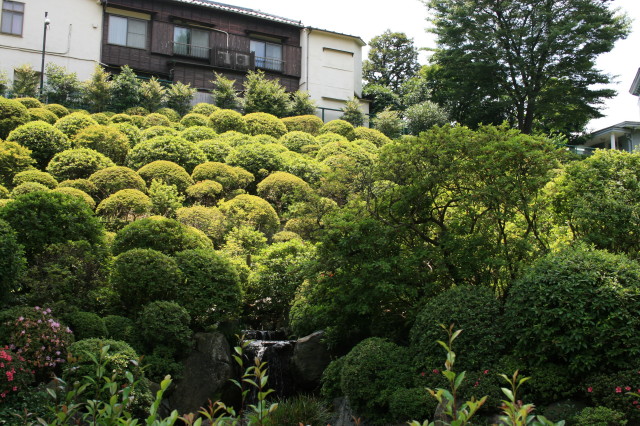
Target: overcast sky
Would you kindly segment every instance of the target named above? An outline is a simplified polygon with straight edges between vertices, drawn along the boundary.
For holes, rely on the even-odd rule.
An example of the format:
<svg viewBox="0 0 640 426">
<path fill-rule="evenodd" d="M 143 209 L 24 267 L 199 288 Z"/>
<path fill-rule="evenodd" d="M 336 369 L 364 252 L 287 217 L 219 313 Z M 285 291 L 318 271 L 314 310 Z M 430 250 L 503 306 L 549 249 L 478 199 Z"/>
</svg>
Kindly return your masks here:
<svg viewBox="0 0 640 426">
<path fill-rule="evenodd" d="M 425 30 L 429 24 L 427 20 L 427 10 L 420 0 L 396 0 L 389 2 L 372 2 L 368 0 L 325 0 L 316 2 L 296 0 L 217 0 L 223 3 L 246 7 L 300 21 L 305 25 L 358 36 L 366 42 L 388 29 L 395 32 L 404 32 L 413 39 L 417 48 L 435 47 L 434 37 Z M 638 98 L 628 92 L 640 65 L 640 0 L 613 0 L 612 4 L 626 12 L 634 21 L 633 26 L 636 30 L 625 40 L 619 41 L 613 51 L 601 57 L 598 62 L 598 66 L 607 73 L 616 76 L 616 83 L 611 86 L 618 92 L 618 96 L 606 102 L 605 117 L 593 121 L 588 126 L 590 130 L 595 130 L 624 121 L 640 121 L 640 111 L 637 106 Z M 421 63 L 427 63 L 427 52 L 420 55 Z"/>
</svg>

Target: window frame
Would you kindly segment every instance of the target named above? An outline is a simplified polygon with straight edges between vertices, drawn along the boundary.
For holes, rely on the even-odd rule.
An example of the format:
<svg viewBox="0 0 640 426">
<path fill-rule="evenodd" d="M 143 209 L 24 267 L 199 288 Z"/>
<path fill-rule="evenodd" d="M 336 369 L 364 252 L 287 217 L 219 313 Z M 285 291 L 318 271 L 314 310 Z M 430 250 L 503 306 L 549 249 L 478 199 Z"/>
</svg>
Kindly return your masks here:
<svg viewBox="0 0 640 426">
<path fill-rule="evenodd" d="M 133 17 L 110 13 L 108 15 L 109 21 L 109 25 L 107 33 L 107 44 L 124 47 L 138 49 L 143 50 L 147 50 L 148 46 L 148 21 L 144 19 L 141 19 Z M 127 25 L 126 28 L 126 37 L 125 44 L 119 43 L 111 39 L 112 23 L 111 18 L 117 18 L 126 20 Z M 129 28 L 129 21 L 134 21 L 144 24 L 144 46 L 142 47 L 136 45 L 130 44 L 130 34 L 141 35 L 136 33 L 132 33 Z"/>
<path fill-rule="evenodd" d="M 15 36 L 22 37 L 24 32 L 24 25 L 25 3 L 12 0 L 4 0 L 2 4 L 1 14 L 0 21 L 0 34 L 10 35 Z M 20 17 L 20 33 L 13 32 L 14 20 L 16 17 Z M 11 20 L 10 24 L 11 30 L 10 32 L 6 32 L 2 30 L 6 21 L 8 15 Z M 16 5 L 21 5 L 22 9 L 21 11 L 17 11 L 13 9 L 6 8 L 7 4 Z"/>
<path fill-rule="evenodd" d="M 205 59 L 209 59 L 211 47 L 210 33 L 207 29 L 195 28 L 188 26 L 175 24 L 173 32 L 173 55 L 187 56 L 192 58 Z M 207 46 L 202 46 L 193 44 L 193 33 L 194 31 L 202 33 L 204 35 L 207 42 Z M 176 34 L 177 30 L 186 30 L 187 36 L 187 43 L 180 43 L 176 41 Z M 205 49 L 206 55 L 197 54 L 200 49 Z M 179 44 L 182 49 L 177 49 L 177 44 Z"/>
<path fill-rule="evenodd" d="M 256 38 L 250 38 L 250 52 L 254 54 L 255 67 L 269 71 L 284 72 L 283 44 L 275 41 Z M 279 52 L 279 57 L 267 56 L 267 46 L 277 47 Z M 254 43 L 259 43 L 263 45 L 264 52 L 264 56 L 258 56 L 258 54 L 254 48 Z M 277 66 L 268 64 L 268 63 L 279 64 Z"/>
</svg>

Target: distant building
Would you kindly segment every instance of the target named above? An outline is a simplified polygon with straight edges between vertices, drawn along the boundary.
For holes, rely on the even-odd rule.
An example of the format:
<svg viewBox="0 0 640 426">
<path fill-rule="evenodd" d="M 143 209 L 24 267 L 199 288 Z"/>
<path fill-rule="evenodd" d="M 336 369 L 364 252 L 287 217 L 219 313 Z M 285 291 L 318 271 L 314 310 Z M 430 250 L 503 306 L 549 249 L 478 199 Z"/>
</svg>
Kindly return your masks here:
<svg viewBox="0 0 640 426">
<path fill-rule="evenodd" d="M 45 15 L 47 11 L 50 22 L 46 42 L 46 61 L 63 66 L 70 72 L 75 72 L 81 80 L 89 78 L 100 59 L 100 47 L 102 36 L 102 25 L 103 9 L 95 0 L 38 0 L 20 1 L 0 0 L 0 69 L 8 73 L 9 77 L 13 79 L 13 69 L 28 63 L 39 72 L 41 68 Z"/>
</svg>

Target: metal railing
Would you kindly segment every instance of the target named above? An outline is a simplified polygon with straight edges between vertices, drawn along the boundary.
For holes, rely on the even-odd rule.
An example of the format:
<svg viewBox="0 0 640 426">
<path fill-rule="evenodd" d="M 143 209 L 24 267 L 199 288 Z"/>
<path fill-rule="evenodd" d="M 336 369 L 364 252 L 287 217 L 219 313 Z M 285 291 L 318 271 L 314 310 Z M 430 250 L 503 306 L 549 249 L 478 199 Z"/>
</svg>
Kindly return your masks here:
<svg viewBox="0 0 640 426">
<path fill-rule="evenodd" d="M 283 72 L 284 68 L 284 61 L 275 58 L 263 57 L 255 56 L 255 66 L 263 69 L 272 71 Z"/>
<path fill-rule="evenodd" d="M 211 49 L 208 47 L 196 46 L 191 44 L 187 44 L 183 43 L 173 42 L 173 53 L 177 55 L 186 56 L 204 59 L 208 59 L 210 57 L 210 53 Z"/>
</svg>

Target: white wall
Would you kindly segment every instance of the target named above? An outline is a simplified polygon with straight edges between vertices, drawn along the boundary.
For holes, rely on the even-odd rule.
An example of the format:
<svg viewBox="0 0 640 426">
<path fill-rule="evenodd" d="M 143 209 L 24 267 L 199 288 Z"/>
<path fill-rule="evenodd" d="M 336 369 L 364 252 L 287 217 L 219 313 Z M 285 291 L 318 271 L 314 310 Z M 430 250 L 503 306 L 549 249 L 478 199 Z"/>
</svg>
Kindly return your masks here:
<svg viewBox="0 0 640 426">
<path fill-rule="evenodd" d="M 47 32 L 46 52 L 45 61 L 64 66 L 68 72 L 76 72 L 79 79 L 84 80 L 89 78 L 100 58 L 100 53 L 102 30 L 102 6 L 95 0 L 20 0 L 25 6 L 22 37 L 0 33 L 0 70 L 7 72 L 9 79 L 13 79 L 13 69 L 24 64 L 29 64 L 38 71 L 41 69 L 41 60 L 45 10 L 51 23 Z"/>
<path fill-rule="evenodd" d="M 362 94 L 362 52 L 363 42 L 358 38 L 311 28 L 304 28 L 301 35 L 302 55 L 302 75 L 300 85 L 300 90 L 308 91 L 319 107 L 338 109 L 344 107 L 344 103 L 355 95 L 360 98 Z M 327 110 L 324 118 L 326 122 L 340 117 L 341 113 Z M 362 109 L 365 114 L 369 112 L 368 103 L 362 102 Z M 317 115 L 322 116 L 319 111 Z"/>
</svg>

